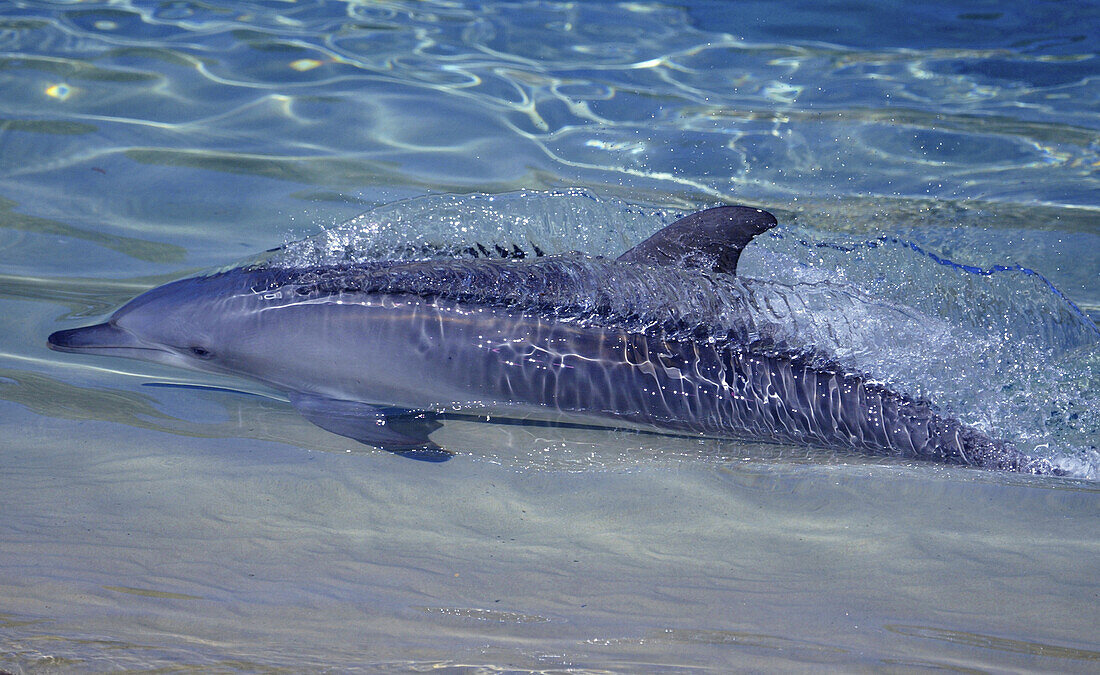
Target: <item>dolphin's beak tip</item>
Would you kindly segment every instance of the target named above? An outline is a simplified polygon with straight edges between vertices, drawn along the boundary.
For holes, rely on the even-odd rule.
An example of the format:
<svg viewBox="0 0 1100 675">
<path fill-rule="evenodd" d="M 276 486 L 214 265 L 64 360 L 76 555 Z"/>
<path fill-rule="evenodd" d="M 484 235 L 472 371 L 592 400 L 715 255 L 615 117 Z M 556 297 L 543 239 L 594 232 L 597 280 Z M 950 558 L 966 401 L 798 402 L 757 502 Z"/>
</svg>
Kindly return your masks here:
<svg viewBox="0 0 1100 675">
<path fill-rule="evenodd" d="M 104 323 L 85 327 L 57 331 L 49 335 L 47 342 L 49 348 L 56 351 L 69 352 L 78 352 L 93 348 L 110 346 L 118 340 L 119 330 L 109 324 Z"/>
<path fill-rule="evenodd" d="M 47 342 L 48 348 L 58 351 L 69 351 L 72 345 L 75 341 L 75 336 L 83 329 L 70 329 L 57 331 L 49 335 Z"/>
</svg>

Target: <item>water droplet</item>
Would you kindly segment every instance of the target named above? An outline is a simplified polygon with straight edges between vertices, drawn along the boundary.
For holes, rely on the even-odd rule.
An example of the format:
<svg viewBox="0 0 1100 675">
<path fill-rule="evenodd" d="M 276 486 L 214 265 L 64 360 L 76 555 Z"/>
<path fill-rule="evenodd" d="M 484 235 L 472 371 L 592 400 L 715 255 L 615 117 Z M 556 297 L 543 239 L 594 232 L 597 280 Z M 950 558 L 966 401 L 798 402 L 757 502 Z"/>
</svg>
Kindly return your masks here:
<svg viewBox="0 0 1100 675">
<path fill-rule="evenodd" d="M 47 96 L 63 101 L 69 98 L 74 91 L 67 84 L 61 83 L 57 83 L 46 88 L 45 92 Z"/>
<path fill-rule="evenodd" d="M 322 65 L 322 62 L 314 59 L 299 59 L 289 64 L 291 69 L 301 72 L 303 72 L 314 69 Z"/>
</svg>

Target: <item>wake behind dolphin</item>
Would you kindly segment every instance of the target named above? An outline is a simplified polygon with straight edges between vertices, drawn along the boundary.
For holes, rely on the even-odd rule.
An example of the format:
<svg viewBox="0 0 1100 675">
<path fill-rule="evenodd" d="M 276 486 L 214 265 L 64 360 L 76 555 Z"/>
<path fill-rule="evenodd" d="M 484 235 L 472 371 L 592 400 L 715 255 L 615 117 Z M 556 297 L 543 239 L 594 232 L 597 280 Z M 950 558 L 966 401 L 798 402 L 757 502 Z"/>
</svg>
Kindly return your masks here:
<svg viewBox="0 0 1100 675">
<path fill-rule="evenodd" d="M 777 224 L 771 213 L 742 205 L 704 210 L 680 219 L 615 259 L 572 254 L 526 256 L 518 247 L 495 256 L 484 246 L 482 256 L 336 263 L 303 267 L 257 264 L 167 284 L 133 299 L 103 324 L 53 333 L 48 344 L 55 350 L 122 356 L 251 378 L 286 392 L 292 404 L 310 421 L 332 432 L 411 457 L 439 461 L 451 455 L 430 440 L 440 414 L 454 411 L 512 418 L 616 426 L 758 441 L 801 444 L 1031 473 L 1059 472 L 1055 467 L 938 411 L 933 405 L 875 380 L 872 374 L 851 370 L 821 345 L 805 342 L 773 306 L 790 301 L 774 293 L 775 285 L 736 276 L 739 255 L 752 238 Z"/>
</svg>

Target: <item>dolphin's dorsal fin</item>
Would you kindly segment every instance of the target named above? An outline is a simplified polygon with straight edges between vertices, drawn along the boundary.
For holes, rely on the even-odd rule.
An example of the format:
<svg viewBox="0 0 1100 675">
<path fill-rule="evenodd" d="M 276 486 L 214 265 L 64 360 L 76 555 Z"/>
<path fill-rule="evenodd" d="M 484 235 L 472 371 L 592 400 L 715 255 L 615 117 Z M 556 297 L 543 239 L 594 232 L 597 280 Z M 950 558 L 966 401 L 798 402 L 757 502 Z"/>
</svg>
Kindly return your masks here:
<svg viewBox="0 0 1100 675">
<path fill-rule="evenodd" d="M 734 274 L 740 253 L 753 237 L 775 226 L 778 222 L 772 214 L 764 210 L 746 206 L 737 205 L 711 208 L 688 215 L 667 226 L 619 257 L 618 261 L 658 265 L 666 265 Z"/>
</svg>

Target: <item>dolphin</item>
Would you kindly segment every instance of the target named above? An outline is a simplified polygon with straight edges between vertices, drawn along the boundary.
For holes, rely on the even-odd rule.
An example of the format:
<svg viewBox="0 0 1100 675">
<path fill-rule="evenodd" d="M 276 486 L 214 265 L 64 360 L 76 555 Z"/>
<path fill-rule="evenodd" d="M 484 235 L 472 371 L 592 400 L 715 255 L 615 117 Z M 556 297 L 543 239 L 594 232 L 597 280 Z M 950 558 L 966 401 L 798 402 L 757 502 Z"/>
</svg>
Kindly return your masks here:
<svg viewBox="0 0 1100 675">
<path fill-rule="evenodd" d="M 812 345 L 792 345 L 773 316 L 758 311 L 769 299 L 762 283 L 736 275 L 737 259 L 750 240 L 778 224 L 772 213 L 747 206 L 725 206 L 699 211 L 678 220 L 615 259 L 573 254 L 528 256 L 520 248 L 470 249 L 474 256 L 351 263 L 295 268 L 259 263 L 168 283 L 134 298 L 101 324 L 54 332 L 47 341 L 57 351 L 127 357 L 198 370 L 244 376 L 286 393 L 291 404 L 309 421 L 333 433 L 417 459 L 442 462 L 452 454 L 429 439 L 442 415 L 460 413 L 564 424 L 581 424 L 820 447 L 1032 473 L 1057 473 L 1056 468 L 939 411 L 932 405 L 844 366 Z"/>
</svg>

